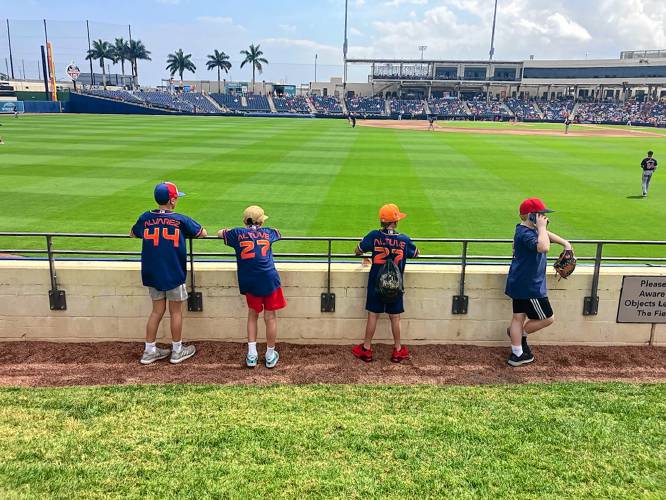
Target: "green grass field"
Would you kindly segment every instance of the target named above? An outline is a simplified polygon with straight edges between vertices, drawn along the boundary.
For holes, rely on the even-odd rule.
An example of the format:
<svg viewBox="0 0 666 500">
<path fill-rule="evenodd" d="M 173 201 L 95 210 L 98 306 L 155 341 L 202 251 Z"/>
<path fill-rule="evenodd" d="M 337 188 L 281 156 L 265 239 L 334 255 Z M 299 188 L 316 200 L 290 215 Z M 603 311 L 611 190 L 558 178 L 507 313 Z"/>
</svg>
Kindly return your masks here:
<svg viewBox="0 0 666 500">
<path fill-rule="evenodd" d="M 4 498 L 152 498 L 301 498 L 305 497 L 386 498 L 662 498 L 666 487 L 666 385 L 557 384 L 543 385 L 466 387 L 308 386 L 243 387 L 167 386 L 0 390 L 0 495 Z"/>
<path fill-rule="evenodd" d="M 239 223 L 243 207 L 260 203 L 285 235 L 360 236 L 377 225 L 377 207 L 393 201 L 409 214 L 400 229 L 414 237 L 512 237 L 518 203 L 528 196 L 540 196 L 558 212 L 552 216 L 551 229 L 571 239 L 661 239 L 666 231 L 666 178 L 656 173 L 649 199 L 635 199 L 640 193 L 640 161 L 649 147 L 666 162 L 666 138 L 613 138 L 548 137 L 437 133 L 357 127 L 354 131 L 342 120 L 253 119 L 242 118 L 72 115 L 0 117 L 0 133 L 7 143 L 0 147 L 0 177 L 4 190 L 5 209 L 0 215 L 1 231 L 61 231 L 126 233 L 140 212 L 153 208 L 152 187 L 161 180 L 175 181 L 188 195 L 177 208 L 202 222 L 210 231 Z M 60 241 L 61 246 L 136 248 L 136 244 L 122 241 L 76 244 Z M 283 243 L 280 250 L 315 249 L 313 245 Z M 458 127 L 494 127 L 507 125 L 455 122 Z M 637 249 L 632 255 L 656 253 L 656 249 Z M 16 249 L 18 243 L 3 239 L 0 245 Z M 553 125 L 533 125 L 525 127 L 549 128 Z M 441 248 L 432 248 L 429 253 L 443 253 Z"/>
</svg>

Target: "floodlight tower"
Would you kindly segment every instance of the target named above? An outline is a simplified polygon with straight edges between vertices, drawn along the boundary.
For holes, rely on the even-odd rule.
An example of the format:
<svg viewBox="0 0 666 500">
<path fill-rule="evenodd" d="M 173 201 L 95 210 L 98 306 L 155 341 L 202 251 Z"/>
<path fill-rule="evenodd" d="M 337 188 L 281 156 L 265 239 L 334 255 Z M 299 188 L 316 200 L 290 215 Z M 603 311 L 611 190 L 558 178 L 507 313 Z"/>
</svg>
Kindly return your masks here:
<svg viewBox="0 0 666 500">
<path fill-rule="evenodd" d="M 491 39 L 491 44 L 489 53 L 489 57 L 492 62 L 494 55 L 495 51 L 494 42 L 495 38 L 496 22 L 497 14 L 498 0 L 495 0 L 493 19 Z"/>
<path fill-rule="evenodd" d="M 345 0 L 345 12 L 344 31 L 343 54 L 343 62 L 344 66 L 343 75 L 343 98 L 346 91 L 347 75 L 347 62 L 348 40 L 348 0 Z"/>
<path fill-rule="evenodd" d="M 421 45 L 417 48 L 420 50 L 421 54 L 421 59 L 423 62 L 424 58 L 424 52 L 428 47 L 425 45 Z"/>
</svg>

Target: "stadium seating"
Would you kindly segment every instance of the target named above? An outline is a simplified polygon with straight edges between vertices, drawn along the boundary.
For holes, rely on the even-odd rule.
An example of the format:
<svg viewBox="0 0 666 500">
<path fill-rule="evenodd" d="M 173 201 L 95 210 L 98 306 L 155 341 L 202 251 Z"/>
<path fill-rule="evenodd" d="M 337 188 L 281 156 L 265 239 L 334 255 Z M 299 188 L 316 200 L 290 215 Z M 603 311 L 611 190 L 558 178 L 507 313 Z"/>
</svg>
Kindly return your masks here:
<svg viewBox="0 0 666 500">
<path fill-rule="evenodd" d="M 382 115 L 386 113 L 385 103 L 384 99 L 380 98 L 353 97 L 346 99 L 347 108 L 349 112 Z"/>
<path fill-rule="evenodd" d="M 475 99 L 466 103 L 472 115 L 478 117 L 505 116 L 509 116 L 512 114 L 507 107 L 500 101 L 487 101 L 484 99 Z"/>
<path fill-rule="evenodd" d="M 150 91 L 142 92 L 137 93 L 145 102 L 152 106 L 165 109 L 169 109 L 182 112 L 194 112 L 194 106 L 189 102 L 182 100 L 178 97 L 166 92 Z"/>
<path fill-rule="evenodd" d="M 390 107 L 392 115 L 393 114 L 424 115 L 426 113 L 425 108 L 425 104 L 423 100 L 400 100 L 395 98 L 390 101 Z"/>
<path fill-rule="evenodd" d="M 293 97 L 273 97 L 273 101 L 278 112 L 289 113 L 310 113 L 310 108 L 306 98 L 303 96 L 295 96 Z"/>
<path fill-rule="evenodd" d="M 542 116 L 536 103 L 532 101 L 528 101 L 521 99 L 513 98 L 509 98 L 506 102 L 507 107 L 513 112 L 516 117 L 521 119 L 536 120 L 542 119 Z"/>
<path fill-rule="evenodd" d="M 179 98 L 184 101 L 189 102 L 193 107 L 196 113 L 219 113 L 220 111 L 203 95 L 199 93 L 187 92 L 179 95 Z"/>
<path fill-rule="evenodd" d="M 571 114 L 575 103 L 571 100 L 554 100 L 552 101 L 539 101 L 539 106 L 543 112 L 545 120 L 556 121 L 562 121 Z"/>
<path fill-rule="evenodd" d="M 432 114 L 444 117 L 461 117 L 468 116 L 463 104 L 458 98 L 432 98 L 428 100 L 428 106 Z"/>
<path fill-rule="evenodd" d="M 122 90 L 103 90 L 91 90 L 89 93 L 94 96 L 118 100 L 131 103 L 140 104 L 146 104 L 143 100 L 137 97 L 132 93 L 128 91 Z"/>
<path fill-rule="evenodd" d="M 268 100 L 266 96 L 258 95 L 249 95 L 246 97 L 247 103 L 247 110 L 252 111 L 256 111 L 271 112 L 271 109 Z"/>
<path fill-rule="evenodd" d="M 228 109 L 237 111 L 245 109 L 242 104 L 241 96 L 237 95 L 230 94 L 216 93 L 211 93 L 210 96 L 212 98 L 220 105 Z"/>
<path fill-rule="evenodd" d="M 338 99 L 334 97 L 325 97 L 314 95 L 311 99 L 315 108 L 318 113 L 333 114 L 338 114 L 342 113 L 341 105 Z"/>
</svg>

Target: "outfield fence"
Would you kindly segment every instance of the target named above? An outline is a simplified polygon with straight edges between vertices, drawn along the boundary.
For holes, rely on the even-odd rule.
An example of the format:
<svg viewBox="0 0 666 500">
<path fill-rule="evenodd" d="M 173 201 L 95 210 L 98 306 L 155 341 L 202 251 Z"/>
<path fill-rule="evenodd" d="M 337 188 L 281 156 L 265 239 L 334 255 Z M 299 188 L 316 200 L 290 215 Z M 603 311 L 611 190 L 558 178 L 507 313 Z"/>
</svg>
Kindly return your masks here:
<svg viewBox="0 0 666 500">
<path fill-rule="evenodd" d="M 30 259 L 49 260 L 50 286 L 49 294 L 51 310 L 63 310 L 67 308 L 65 291 L 59 288 L 56 268 L 57 260 L 109 259 L 137 261 L 140 257 L 141 251 L 116 250 L 112 249 L 103 250 L 56 248 L 53 241 L 71 238 L 92 240 L 131 239 L 126 234 L 32 232 L 0 232 L 0 238 L 9 238 L 21 241 L 41 239 L 44 246 L 40 248 L 0 248 L 0 259 Z M 512 259 L 510 255 L 475 253 L 471 249 L 479 246 L 512 245 L 513 239 L 487 238 L 411 238 L 415 243 L 460 247 L 460 253 L 421 253 L 414 259 L 421 262 L 460 266 L 459 293 L 453 297 L 452 314 L 461 315 L 467 314 L 469 300 L 465 292 L 465 276 L 467 265 L 508 265 Z M 584 298 L 583 315 L 590 316 L 598 315 L 598 293 L 599 277 L 602 266 L 666 266 L 666 257 L 654 256 L 604 256 L 604 249 L 610 247 L 666 247 L 666 241 L 654 240 L 571 240 L 572 245 L 577 246 L 577 260 L 583 265 L 594 266 L 590 295 Z M 346 243 L 351 248 L 360 241 L 360 237 L 317 237 L 294 236 L 281 238 L 285 242 L 300 242 L 322 245 L 322 252 L 274 252 L 274 256 L 278 261 L 283 259 L 288 261 L 328 263 L 327 286 L 321 297 L 321 312 L 335 312 L 335 295 L 331 293 L 331 267 L 334 262 L 357 261 L 362 258 L 352 253 L 337 253 L 333 251 L 334 244 Z M 196 288 L 196 263 L 235 259 L 235 253 L 231 251 L 218 252 L 204 251 L 195 251 L 195 245 L 207 240 L 221 241 L 216 237 L 210 236 L 202 239 L 188 239 L 188 271 L 190 279 L 188 309 L 195 312 L 203 310 L 203 298 Z M 581 248 L 594 250 L 590 255 L 580 252 Z M 554 261 L 557 256 L 550 256 L 549 261 Z"/>
</svg>

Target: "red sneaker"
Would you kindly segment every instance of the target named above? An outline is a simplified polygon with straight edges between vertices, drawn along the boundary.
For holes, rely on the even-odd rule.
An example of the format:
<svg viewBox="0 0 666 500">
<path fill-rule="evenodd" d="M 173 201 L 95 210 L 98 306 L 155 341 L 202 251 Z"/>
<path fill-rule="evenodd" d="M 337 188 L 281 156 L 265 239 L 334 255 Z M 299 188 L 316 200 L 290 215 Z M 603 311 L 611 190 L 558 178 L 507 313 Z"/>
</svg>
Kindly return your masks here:
<svg viewBox="0 0 666 500">
<path fill-rule="evenodd" d="M 392 355 L 391 357 L 391 361 L 395 363 L 399 363 L 404 360 L 409 359 L 409 352 L 406 346 L 401 346 L 400 350 L 393 349 Z"/>
<path fill-rule="evenodd" d="M 366 349 L 362 342 L 361 344 L 353 346 L 352 351 L 353 355 L 358 358 L 365 362 L 371 362 L 373 358 L 373 353 L 372 349 Z"/>
</svg>

